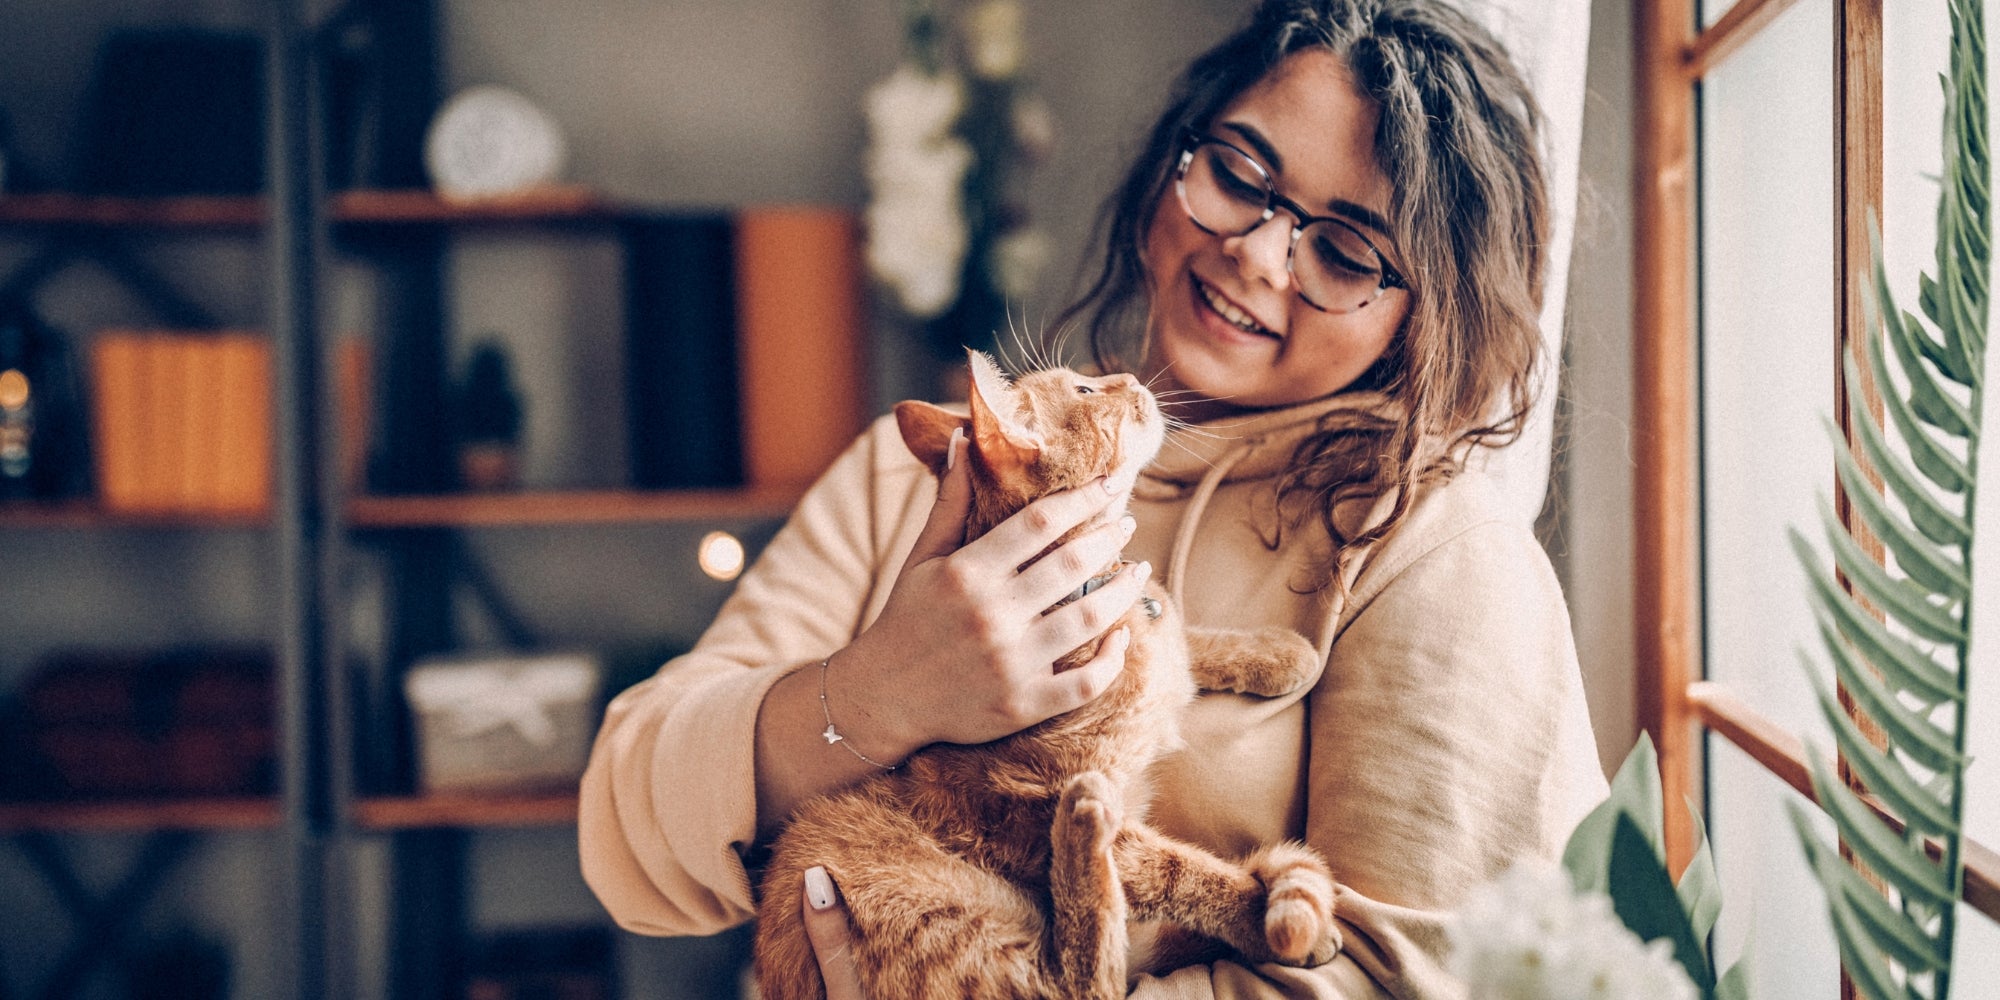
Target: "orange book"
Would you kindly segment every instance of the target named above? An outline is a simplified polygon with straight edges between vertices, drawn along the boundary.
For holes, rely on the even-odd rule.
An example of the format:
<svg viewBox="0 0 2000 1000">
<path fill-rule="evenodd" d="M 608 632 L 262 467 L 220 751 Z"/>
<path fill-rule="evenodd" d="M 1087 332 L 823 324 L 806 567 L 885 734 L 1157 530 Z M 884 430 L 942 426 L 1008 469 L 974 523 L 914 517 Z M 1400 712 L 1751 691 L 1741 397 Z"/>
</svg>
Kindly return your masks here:
<svg viewBox="0 0 2000 1000">
<path fill-rule="evenodd" d="M 169 338 L 175 361 L 170 370 L 178 374 L 178 390 L 182 397 L 179 428 L 171 432 L 177 446 L 174 452 L 178 465 L 178 509 L 189 511 L 208 511 L 218 508 L 219 478 L 217 472 L 220 455 L 214 428 L 224 405 L 224 388 L 217 365 L 221 354 L 219 334 L 181 334 Z"/>
<path fill-rule="evenodd" d="M 272 500 L 274 424 L 272 351 L 267 338 L 256 332 L 230 331 L 212 337 L 220 389 L 215 417 L 209 433 L 215 443 L 215 510 L 234 513 L 258 513 L 269 509 Z"/>
<path fill-rule="evenodd" d="M 144 370 L 144 335 L 132 330 L 109 329 L 99 332 L 90 343 L 90 402 L 94 458 L 99 500 L 105 508 L 119 512 L 144 508 L 143 470 L 144 456 L 142 425 L 149 408 L 148 385 Z"/>
<path fill-rule="evenodd" d="M 372 392 L 372 344 L 359 336 L 346 336 L 337 341 L 335 356 L 335 414 L 340 484 L 347 493 L 358 495 L 366 492 L 366 473 L 370 439 Z"/>
<path fill-rule="evenodd" d="M 738 359 L 745 477 L 752 486 L 799 485 L 815 479 L 864 426 L 872 404 L 868 372 L 859 225 L 852 213 L 830 207 L 748 207 L 737 216 Z"/>
</svg>

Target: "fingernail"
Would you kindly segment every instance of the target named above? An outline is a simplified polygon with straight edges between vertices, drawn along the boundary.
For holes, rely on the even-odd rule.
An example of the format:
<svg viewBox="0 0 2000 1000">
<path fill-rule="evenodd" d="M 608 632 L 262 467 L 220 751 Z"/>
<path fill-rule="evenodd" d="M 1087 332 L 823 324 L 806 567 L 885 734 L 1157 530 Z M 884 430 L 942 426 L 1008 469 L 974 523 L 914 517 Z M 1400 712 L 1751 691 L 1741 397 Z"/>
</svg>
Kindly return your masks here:
<svg viewBox="0 0 2000 1000">
<path fill-rule="evenodd" d="M 1121 517 L 1119 522 L 1123 536 L 1128 539 L 1135 533 L 1137 525 L 1136 518 L 1130 514 L 1126 514 Z"/>
<path fill-rule="evenodd" d="M 1121 627 L 1112 634 L 1112 641 L 1118 648 L 1122 649 L 1130 642 L 1130 630 L 1126 627 Z"/>
<path fill-rule="evenodd" d="M 947 454 L 947 463 L 946 470 L 951 471 L 955 466 L 956 457 L 960 444 L 964 438 L 963 428 L 954 428 L 948 443 Z"/>
<path fill-rule="evenodd" d="M 1142 583 L 1149 579 L 1154 570 L 1149 561 L 1142 561 L 1138 566 L 1135 572 L 1138 580 Z"/>
<path fill-rule="evenodd" d="M 823 866 L 814 866 L 805 870 L 804 875 L 805 889 L 809 905 L 816 911 L 824 910 L 832 906 L 835 902 L 833 882 Z"/>
<path fill-rule="evenodd" d="M 1108 477 L 1101 481 L 1106 492 L 1113 495 L 1117 495 L 1130 489 L 1132 482 L 1129 478 L 1122 476 L 1118 477 Z"/>
</svg>

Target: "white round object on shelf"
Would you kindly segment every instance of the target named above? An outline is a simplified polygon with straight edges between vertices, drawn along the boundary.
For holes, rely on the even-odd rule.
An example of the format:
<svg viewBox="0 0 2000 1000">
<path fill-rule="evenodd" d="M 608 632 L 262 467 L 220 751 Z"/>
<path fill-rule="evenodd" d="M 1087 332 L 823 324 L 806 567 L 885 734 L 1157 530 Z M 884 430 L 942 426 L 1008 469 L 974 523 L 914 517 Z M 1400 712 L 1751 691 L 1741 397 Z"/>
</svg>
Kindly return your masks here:
<svg viewBox="0 0 2000 1000">
<path fill-rule="evenodd" d="M 484 85 L 464 89 L 449 99 L 434 118 L 426 136 L 425 161 L 433 186 L 441 196 L 453 199 L 478 199 L 514 194 L 553 182 L 561 174 L 567 146 L 555 121 L 525 97 L 504 87 Z"/>
</svg>

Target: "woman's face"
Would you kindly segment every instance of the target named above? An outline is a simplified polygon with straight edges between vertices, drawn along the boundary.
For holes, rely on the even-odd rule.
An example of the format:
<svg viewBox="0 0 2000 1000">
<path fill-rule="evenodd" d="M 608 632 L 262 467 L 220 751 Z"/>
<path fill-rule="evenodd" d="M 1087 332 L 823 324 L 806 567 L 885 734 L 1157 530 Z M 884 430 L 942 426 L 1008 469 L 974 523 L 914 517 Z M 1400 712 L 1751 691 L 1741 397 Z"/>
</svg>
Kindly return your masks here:
<svg viewBox="0 0 2000 1000">
<path fill-rule="evenodd" d="M 1157 386 L 1190 390 L 1200 399 L 1182 407 L 1182 416 L 1201 417 L 1242 408 L 1270 408 L 1319 398 L 1346 388 L 1381 357 L 1410 311 L 1410 291 L 1391 287 L 1366 306 L 1340 315 L 1320 311 L 1296 294 L 1287 265 L 1293 219 L 1285 210 L 1246 235 L 1225 238 L 1205 232 L 1188 217 L 1170 183 L 1155 208 L 1142 252 L 1149 283 L 1151 348 L 1145 368 Z M 1392 186 L 1374 162 L 1377 106 L 1357 90 L 1345 62 L 1329 52 L 1309 50 L 1289 57 L 1217 115 L 1205 131 L 1257 157 L 1279 192 L 1316 214 L 1333 214 L 1353 224 L 1404 274 L 1394 239 L 1385 231 Z M 1256 328 L 1231 320 L 1218 308 L 1226 308 Z"/>
</svg>

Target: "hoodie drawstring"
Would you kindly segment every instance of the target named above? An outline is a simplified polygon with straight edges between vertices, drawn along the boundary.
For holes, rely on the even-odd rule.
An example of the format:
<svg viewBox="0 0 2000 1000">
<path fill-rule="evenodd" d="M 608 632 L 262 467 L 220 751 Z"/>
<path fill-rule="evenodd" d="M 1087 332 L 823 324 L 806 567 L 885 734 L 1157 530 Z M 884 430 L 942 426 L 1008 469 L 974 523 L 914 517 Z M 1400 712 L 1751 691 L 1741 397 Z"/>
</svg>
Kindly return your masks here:
<svg viewBox="0 0 2000 1000">
<path fill-rule="evenodd" d="M 1218 457 L 1199 481 L 1182 515 L 1170 553 L 1166 586 L 1175 605 L 1185 607 L 1183 596 L 1184 572 L 1195 533 L 1212 497 L 1229 472 L 1238 462 L 1254 453 L 1262 443 L 1261 437 L 1240 441 L 1229 451 Z"/>
</svg>

